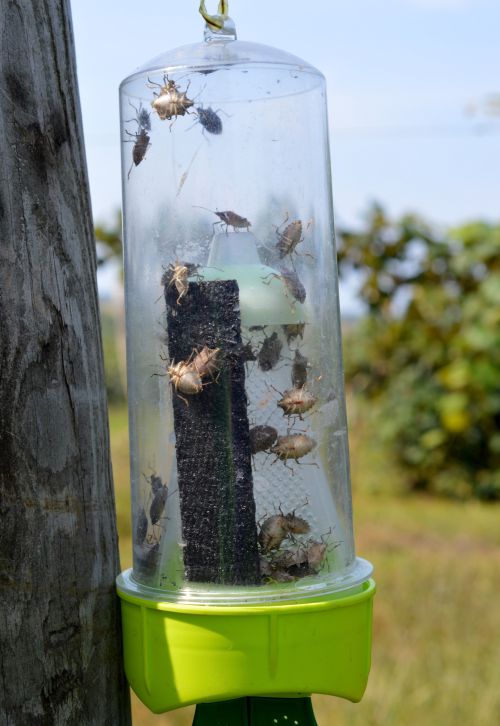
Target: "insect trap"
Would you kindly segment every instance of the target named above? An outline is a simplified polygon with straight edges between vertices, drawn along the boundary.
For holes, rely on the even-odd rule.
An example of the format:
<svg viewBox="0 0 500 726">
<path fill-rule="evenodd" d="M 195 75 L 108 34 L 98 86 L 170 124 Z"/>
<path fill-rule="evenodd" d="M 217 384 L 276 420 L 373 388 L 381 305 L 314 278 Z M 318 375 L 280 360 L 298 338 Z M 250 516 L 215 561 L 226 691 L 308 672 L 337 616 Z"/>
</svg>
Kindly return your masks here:
<svg viewBox="0 0 500 726">
<path fill-rule="evenodd" d="M 208 16 L 202 3 L 206 23 L 204 42 L 168 51 L 126 78 L 120 86 L 123 184 L 123 207 L 133 530 L 133 568 L 118 576 L 118 589 L 122 602 L 126 673 L 134 691 L 153 711 L 160 712 L 189 704 L 257 695 L 328 693 L 359 701 L 368 677 L 371 641 L 372 566 L 354 551 L 330 178 L 325 79 L 319 71 L 295 56 L 263 45 L 237 40 L 235 27 L 221 2 L 218 15 Z"/>
</svg>

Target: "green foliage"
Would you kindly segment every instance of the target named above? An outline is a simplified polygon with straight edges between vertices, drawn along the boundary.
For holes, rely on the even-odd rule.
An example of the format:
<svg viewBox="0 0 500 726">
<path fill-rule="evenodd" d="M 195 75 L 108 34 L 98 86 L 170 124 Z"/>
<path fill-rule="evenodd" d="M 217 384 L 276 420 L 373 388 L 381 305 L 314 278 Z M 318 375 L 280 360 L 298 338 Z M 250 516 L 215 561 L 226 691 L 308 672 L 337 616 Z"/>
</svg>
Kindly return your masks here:
<svg viewBox="0 0 500 726">
<path fill-rule="evenodd" d="M 115 214 L 115 220 L 111 225 L 101 224 L 95 225 L 94 232 L 97 244 L 97 253 L 98 265 L 102 265 L 111 258 L 115 258 L 122 259 L 122 216 L 119 209 Z"/>
<path fill-rule="evenodd" d="M 390 444 L 407 470 L 411 487 L 461 498 L 473 495 L 489 500 L 500 500 L 500 227 L 483 223 L 473 223 L 440 235 L 414 216 L 407 216 L 393 224 L 377 205 L 371 210 L 364 233 L 342 231 L 339 258 L 341 275 L 357 269 L 362 278 L 360 294 L 370 313 L 352 328 L 345 340 L 346 376 L 354 389 L 363 393 L 380 413 L 379 434 L 382 442 Z"/>
<path fill-rule="evenodd" d="M 121 340 L 121 336 L 120 332 L 117 328 L 117 317 L 114 311 L 107 310 L 105 306 L 101 306 L 101 322 L 104 362 L 105 368 L 105 382 L 108 400 L 111 403 L 120 403 L 125 401 L 126 397 L 122 355 L 118 344 Z"/>
</svg>

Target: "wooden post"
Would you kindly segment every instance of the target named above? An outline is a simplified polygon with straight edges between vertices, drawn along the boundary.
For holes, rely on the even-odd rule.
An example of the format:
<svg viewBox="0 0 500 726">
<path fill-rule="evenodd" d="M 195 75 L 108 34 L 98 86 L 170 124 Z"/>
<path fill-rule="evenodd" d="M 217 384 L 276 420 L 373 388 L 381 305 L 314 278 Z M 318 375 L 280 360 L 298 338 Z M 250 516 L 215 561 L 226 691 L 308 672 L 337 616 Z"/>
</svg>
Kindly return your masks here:
<svg viewBox="0 0 500 726">
<path fill-rule="evenodd" d="M 69 5 L 66 0 L 4 0 L 0 5 L 0 370 L 0 724 L 90 725 L 130 723 L 128 691 L 122 669 L 118 605 L 113 581 L 119 568 L 95 271 L 96 264 Z"/>
</svg>

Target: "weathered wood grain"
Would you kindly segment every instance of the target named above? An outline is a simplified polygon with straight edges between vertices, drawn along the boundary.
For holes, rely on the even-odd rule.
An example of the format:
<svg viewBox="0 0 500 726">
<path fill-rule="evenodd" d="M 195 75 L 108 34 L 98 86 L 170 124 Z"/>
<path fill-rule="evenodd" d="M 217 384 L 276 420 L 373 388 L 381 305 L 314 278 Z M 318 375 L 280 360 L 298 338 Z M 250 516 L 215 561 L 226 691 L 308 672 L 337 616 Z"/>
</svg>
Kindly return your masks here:
<svg viewBox="0 0 500 726">
<path fill-rule="evenodd" d="M 95 273 L 96 261 L 77 87 L 69 3 L 64 0 L 2 0 L 0 7 L 0 599 L 0 720 L 1 726 L 130 724 L 128 693 L 122 670 L 118 607 L 113 581 L 119 568 Z"/>
</svg>

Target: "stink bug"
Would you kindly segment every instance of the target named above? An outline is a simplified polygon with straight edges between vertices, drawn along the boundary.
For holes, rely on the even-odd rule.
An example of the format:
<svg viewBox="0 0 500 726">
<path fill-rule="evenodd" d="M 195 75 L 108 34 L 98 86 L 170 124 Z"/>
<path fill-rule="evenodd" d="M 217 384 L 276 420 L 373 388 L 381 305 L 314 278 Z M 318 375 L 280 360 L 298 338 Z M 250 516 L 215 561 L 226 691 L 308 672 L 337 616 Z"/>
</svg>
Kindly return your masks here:
<svg viewBox="0 0 500 726">
<path fill-rule="evenodd" d="M 301 303 L 304 303 L 306 298 L 306 291 L 296 272 L 292 270 L 282 269 L 281 274 L 275 273 L 270 273 L 262 279 L 264 280 L 264 284 L 270 284 L 271 280 L 274 278 L 281 280 L 285 288 L 286 292 L 290 294 L 295 300 Z"/>
<path fill-rule="evenodd" d="M 218 216 L 220 221 L 214 223 L 214 226 L 218 224 L 225 225 L 226 227 L 225 231 L 227 232 L 229 227 L 232 227 L 234 231 L 240 228 L 246 228 L 248 232 L 248 228 L 252 225 L 247 219 L 231 211 L 226 211 L 220 212 L 216 210 L 212 210 L 199 206 L 194 207 L 204 209 L 205 211 L 209 211 Z"/>
<path fill-rule="evenodd" d="M 282 348 L 282 343 L 275 330 L 270 336 L 265 338 L 257 357 L 259 368 L 263 371 L 270 371 L 275 367 L 279 360 Z"/>
<path fill-rule="evenodd" d="M 285 436 L 279 436 L 276 442 L 271 448 L 271 452 L 275 454 L 277 458 L 283 461 L 287 467 L 286 461 L 292 459 L 299 463 L 299 460 L 314 449 L 317 444 L 315 440 L 305 434 L 292 434 Z M 314 463 L 313 465 L 319 466 Z"/>
<path fill-rule="evenodd" d="M 137 166 L 142 162 L 150 145 L 150 137 L 145 129 L 141 128 L 137 133 L 125 132 L 133 138 L 126 141 L 134 141 L 134 146 L 132 152 L 132 163 L 126 178 L 130 178 L 130 174 L 134 165 Z"/>
<path fill-rule="evenodd" d="M 301 220 L 295 220 L 286 226 L 286 227 L 282 232 L 278 232 L 279 226 L 276 230 L 279 238 L 276 247 L 279 257 L 283 258 L 288 254 L 292 254 L 299 243 L 303 241 L 302 232 L 302 224 Z M 287 221 L 288 217 L 287 218 L 283 224 Z"/>
<path fill-rule="evenodd" d="M 205 109 L 201 106 L 196 108 L 196 112 L 198 116 L 198 121 L 203 126 L 203 130 L 215 135 L 221 135 L 223 128 L 222 121 L 217 112 L 210 107 Z"/>
<path fill-rule="evenodd" d="M 140 104 L 138 108 L 129 101 L 129 105 L 133 108 L 137 115 L 133 118 L 125 121 L 125 123 L 130 123 L 135 121 L 137 123 L 138 129 L 143 129 L 146 131 L 151 131 L 151 124 L 150 113 Z"/>
<path fill-rule="evenodd" d="M 168 496 L 168 489 L 167 485 L 162 485 L 158 490 L 153 498 L 150 508 L 150 519 L 152 525 L 156 525 L 160 519 L 162 515 Z"/>
<path fill-rule="evenodd" d="M 274 515 L 265 520 L 261 526 L 258 537 L 258 541 L 262 552 L 268 552 L 274 549 L 278 549 L 283 541 L 288 535 L 288 527 L 286 517 L 282 514 Z"/>
<path fill-rule="evenodd" d="M 190 84 L 189 81 L 186 90 L 181 92 L 175 82 L 169 79 L 165 73 L 163 81 L 164 85 L 153 82 L 148 78 L 150 88 L 156 87 L 160 89 L 159 92 L 154 91 L 155 98 L 151 103 L 152 108 L 158 115 L 161 120 L 176 120 L 178 116 L 183 116 L 190 113 L 188 109 L 194 105 L 194 101 L 188 98 L 187 94 Z"/>
<path fill-rule="evenodd" d="M 200 374 L 193 368 L 190 362 L 182 361 L 176 364 L 172 364 L 167 368 L 167 372 L 170 377 L 172 384 L 177 392 L 181 392 L 187 395 L 195 395 L 201 392 L 203 386 Z M 187 400 L 178 393 L 179 397 L 188 405 Z"/>
<path fill-rule="evenodd" d="M 277 406 L 281 408 L 286 416 L 291 416 L 295 415 L 302 419 L 302 414 L 308 411 L 317 403 L 318 399 L 313 394 L 301 387 L 302 388 L 293 388 L 286 391 L 282 394 L 282 398 L 277 402 Z"/>
<path fill-rule="evenodd" d="M 294 511 L 284 515 L 280 509 L 280 514 L 270 517 L 264 521 L 260 529 L 258 539 L 262 552 L 268 552 L 273 549 L 278 549 L 285 538 L 291 535 L 304 534 L 310 531 L 310 526 L 305 519 L 296 516 Z"/>
<path fill-rule="evenodd" d="M 282 325 L 282 327 L 286 336 L 288 345 L 296 338 L 300 336 L 301 340 L 303 339 L 305 327 L 305 323 L 298 323 L 294 324 L 290 324 Z"/>
<path fill-rule="evenodd" d="M 265 425 L 259 425 L 254 427 L 249 431 L 250 441 L 251 453 L 255 454 L 259 452 L 263 452 L 269 450 L 276 440 L 278 435 L 277 431 L 274 427 Z"/>
<path fill-rule="evenodd" d="M 307 377 L 308 361 L 307 357 L 303 356 L 298 349 L 296 349 L 293 361 L 291 377 L 292 383 L 295 388 L 303 388 L 307 381 Z"/>
</svg>

